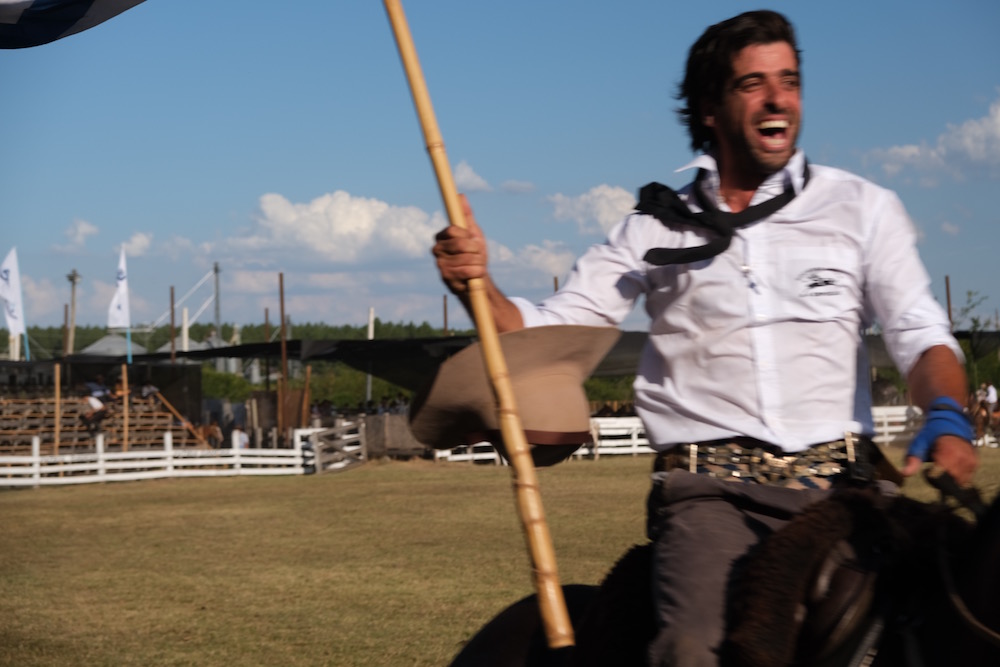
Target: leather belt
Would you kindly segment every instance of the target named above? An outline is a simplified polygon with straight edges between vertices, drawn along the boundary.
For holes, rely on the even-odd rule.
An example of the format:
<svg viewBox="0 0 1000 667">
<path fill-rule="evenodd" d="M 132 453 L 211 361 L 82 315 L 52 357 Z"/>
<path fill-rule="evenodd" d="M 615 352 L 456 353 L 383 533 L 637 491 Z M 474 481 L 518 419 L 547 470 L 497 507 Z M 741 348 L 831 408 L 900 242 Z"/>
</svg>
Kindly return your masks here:
<svg viewBox="0 0 1000 667">
<path fill-rule="evenodd" d="M 836 483 L 868 483 L 875 478 L 873 459 L 880 454 L 870 438 L 847 432 L 844 439 L 818 444 L 800 452 L 788 453 L 773 445 L 750 438 L 740 437 L 676 446 L 657 455 L 653 470 L 660 471 L 683 469 L 693 473 L 708 475 L 729 481 L 752 482 L 796 488 L 829 488 Z"/>
</svg>

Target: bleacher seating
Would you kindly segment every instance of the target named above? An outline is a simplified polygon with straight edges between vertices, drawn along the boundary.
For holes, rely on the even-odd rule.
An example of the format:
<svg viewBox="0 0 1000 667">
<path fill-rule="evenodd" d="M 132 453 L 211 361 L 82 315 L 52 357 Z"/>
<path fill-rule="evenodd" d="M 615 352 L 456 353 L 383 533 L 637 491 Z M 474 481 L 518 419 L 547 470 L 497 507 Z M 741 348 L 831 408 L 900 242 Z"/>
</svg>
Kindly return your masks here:
<svg viewBox="0 0 1000 667">
<path fill-rule="evenodd" d="M 56 435 L 57 407 L 55 397 L 27 398 L 0 398 L 0 454 L 30 454 L 32 437 L 40 436 L 43 454 L 51 454 L 57 451 Z M 128 449 L 162 447 L 163 432 L 172 431 L 175 447 L 199 446 L 199 442 L 157 398 L 134 398 L 129 400 L 128 429 Z M 91 451 L 94 446 L 94 437 L 80 417 L 88 410 L 86 404 L 77 397 L 60 400 L 58 407 L 58 453 Z M 108 448 L 123 448 L 125 427 L 124 414 L 121 403 L 108 403 L 108 417 L 101 421 L 100 428 Z"/>
</svg>

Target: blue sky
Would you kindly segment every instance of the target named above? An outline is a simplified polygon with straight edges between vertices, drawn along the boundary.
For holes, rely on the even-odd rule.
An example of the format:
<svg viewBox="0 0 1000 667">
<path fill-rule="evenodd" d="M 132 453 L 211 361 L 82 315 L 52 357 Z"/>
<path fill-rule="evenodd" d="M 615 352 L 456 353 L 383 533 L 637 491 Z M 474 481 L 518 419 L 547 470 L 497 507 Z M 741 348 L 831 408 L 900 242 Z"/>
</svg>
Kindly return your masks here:
<svg viewBox="0 0 1000 667">
<path fill-rule="evenodd" d="M 293 321 L 364 325 L 371 307 L 382 320 L 443 323 L 443 291 L 429 253 L 433 234 L 445 224 L 439 195 L 382 2 L 375 0 L 298 0 L 293 2 L 150 0 L 91 30 L 41 47 L 0 52 L 4 136 L 0 156 L 0 255 L 17 246 L 28 325 L 61 325 L 70 294 L 66 273 L 79 270 L 77 324 L 105 325 L 121 244 L 127 249 L 133 326 L 167 320 L 171 285 L 179 301 L 218 262 L 221 268 L 221 320 L 243 324 L 278 320 L 278 273 L 284 274 L 285 310 Z M 484 3 L 453 0 L 403 2 L 459 189 L 467 192 L 489 239 L 495 279 L 507 293 L 540 299 L 567 276 L 574 259 L 632 207 L 637 189 L 653 179 L 679 187 L 686 178 L 673 171 L 691 158 L 684 131 L 675 119 L 673 95 L 688 48 L 706 26 L 757 5 L 728 0 L 699 3 L 642 0 Z M 989 0 L 846 2 L 772 2 L 795 23 L 804 55 L 804 130 L 799 142 L 812 162 L 846 168 L 898 191 L 921 233 L 921 253 L 943 304 L 948 275 L 955 312 L 973 289 L 985 298 L 978 315 L 992 319 L 1000 307 L 1000 216 L 992 196 L 1000 180 L 1000 4 Z M 211 294 L 208 281 L 181 304 L 193 315 Z M 449 326 L 471 326 L 455 299 L 449 299 Z M 625 328 L 644 328 L 640 308 Z M 211 305 L 197 321 L 213 320 Z"/>
</svg>

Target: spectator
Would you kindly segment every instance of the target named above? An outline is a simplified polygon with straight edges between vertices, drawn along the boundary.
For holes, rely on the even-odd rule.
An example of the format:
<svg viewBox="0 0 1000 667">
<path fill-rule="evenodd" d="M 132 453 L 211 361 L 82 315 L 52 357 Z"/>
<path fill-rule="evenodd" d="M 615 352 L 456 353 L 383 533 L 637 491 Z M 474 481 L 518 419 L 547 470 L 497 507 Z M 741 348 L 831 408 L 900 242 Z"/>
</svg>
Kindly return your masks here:
<svg viewBox="0 0 1000 667">
<path fill-rule="evenodd" d="M 249 448 L 249 437 L 240 424 L 235 424 L 233 428 L 233 437 L 235 442 L 235 446 L 239 449 L 245 449 Z"/>
</svg>

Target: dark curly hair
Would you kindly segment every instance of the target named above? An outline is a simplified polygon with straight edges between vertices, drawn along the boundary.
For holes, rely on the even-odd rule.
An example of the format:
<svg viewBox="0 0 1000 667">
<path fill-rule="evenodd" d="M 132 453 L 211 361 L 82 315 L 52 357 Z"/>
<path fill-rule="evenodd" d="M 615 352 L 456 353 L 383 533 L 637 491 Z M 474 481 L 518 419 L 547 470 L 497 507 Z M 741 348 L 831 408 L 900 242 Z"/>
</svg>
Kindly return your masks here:
<svg viewBox="0 0 1000 667">
<path fill-rule="evenodd" d="M 744 48 L 750 45 L 786 42 L 794 49 L 798 61 L 801 66 L 801 53 L 797 46 L 793 25 L 782 15 L 769 9 L 744 13 L 709 27 L 690 49 L 684 79 L 678 88 L 676 98 L 685 104 L 676 110 L 681 121 L 688 129 L 693 151 L 707 151 L 714 143 L 713 133 L 703 125 L 703 105 L 707 102 L 715 104 L 721 102 L 724 86 L 732 74 L 732 59 Z"/>
</svg>

